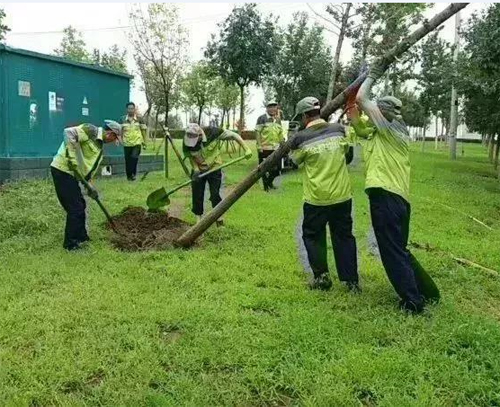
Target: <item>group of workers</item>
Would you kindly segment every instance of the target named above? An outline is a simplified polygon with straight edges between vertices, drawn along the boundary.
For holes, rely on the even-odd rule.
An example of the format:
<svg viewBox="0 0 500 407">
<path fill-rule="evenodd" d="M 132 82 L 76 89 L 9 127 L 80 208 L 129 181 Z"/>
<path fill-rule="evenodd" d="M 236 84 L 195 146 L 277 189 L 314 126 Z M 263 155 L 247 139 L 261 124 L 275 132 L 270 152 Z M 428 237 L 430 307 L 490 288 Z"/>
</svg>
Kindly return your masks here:
<svg viewBox="0 0 500 407">
<path fill-rule="evenodd" d="M 347 111 L 349 126 L 327 122 L 320 117 L 320 101 L 314 97 L 306 97 L 297 103 L 295 118 L 301 122 L 301 130 L 293 137 L 291 157 L 296 165 L 303 165 L 303 192 L 304 196 L 302 236 L 314 277 L 310 287 L 314 289 L 329 290 L 332 286 L 327 260 L 326 227 L 330 230 L 336 267 L 339 279 L 352 292 L 361 293 L 358 270 L 356 242 L 352 229 L 352 190 L 347 166 L 353 158 L 353 145 L 363 138 L 363 154 L 366 166 L 366 191 L 370 204 L 371 218 L 382 262 L 389 279 L 400 298 L 400 308 L 413 313 L 422 312 L 428 300 L 421 289 L 415 271 L 420 265 L 407 249 L 410 215 L 409 192 L 410 171 L 409 152 L 409 134 L 401 116 L 401 101 L 391 96 L 383 97 L 372 103 L 369 97 L 372 85 L 383 73 L 375 67 L 361 86 L 348 96 Z M 138 159 L 145 140 L 146 126 L 136 113 L 135 104 L 129 103 L 122 124 L 107 119 L 102 128 L 87 124 L 64 129 L 65 138 L 50 166 L 58 198 L 67 214 L 64 245 L 67 250 L 79 249 L 89 239 L 86 229 L 85 200 L 80 189 L 79 180 L 90 180 L 101 162 L 104 143 L 120 142 L 124 145 L 127 179 L 133 181 L 136 176 Z M 247 159 L 251 158 L 252 152 L 237 133 L 213 127 L 203 128 L 193 123 L 188 125 L 183 141 L 183 152 L 192 167 L 192 211 L 199 221 L 203 213 L 205 187 L 208 182 L 211 203 L 214 208 L 221 200 L 222 171 L 217 170 L 200 179 L 200 175 L 221 165 L 224 141 L 233 140 L 243 148 Z M 265 114 L 258 118 L 256 129 L 256 141 L 260 164 L 277 149 L 285 138 L 277 103 L 269 101 Z M 275 188 L 273 181 L 281 171 L 279 164 L 263 175 L 263 185 L 265 192 Z M 97 197 L 96 189 L 91 186 L 88 195 Z M 223 220 L 219 219 L 216 225 L 223 225 Z"/>
</svg>

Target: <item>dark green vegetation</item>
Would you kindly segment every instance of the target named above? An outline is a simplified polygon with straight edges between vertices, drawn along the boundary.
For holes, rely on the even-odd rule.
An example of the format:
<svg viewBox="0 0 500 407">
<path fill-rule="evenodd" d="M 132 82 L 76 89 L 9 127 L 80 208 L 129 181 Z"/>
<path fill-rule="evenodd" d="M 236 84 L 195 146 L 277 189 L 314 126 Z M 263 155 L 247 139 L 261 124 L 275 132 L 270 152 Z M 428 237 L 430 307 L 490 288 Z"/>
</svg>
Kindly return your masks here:
<svg viewBox="0 0 500 407">
<path fill-rule="evenodd" d="M 25 182 L 3 188 L 0 193 L 0 405 L 5 406 L 293 406 L 500 406 L 500 274 L 459 265 L 451 256 L 463 258 L 500 271 L 500 187 L 482 146 L 465 144 L 465 156 L 451 163 L 446 150 L 421 154 L 416 144 L 413 153 L 412 205 L 413 209 L 411 241 L 424 248 L 412 250 L 440 286 L 443 302 L 420 317 L 407 317 L 396 309 L 396 299 L 379 262 L 367 253 L 366 238 L 369 222 L 362 167 L 352 170 L 356 212 L 355 224 L 361 258 L 360 265 L 364 291 L 361 296 L 349 295 L 337 282 L 330 293 L 309 291 L 297 254 L 294 234 L 301 207 L 300 173 L 286 174 L 280 190 L 267 195 L 257 185 L 227 213 L 225 228 L 212 228 L 194 250 L 135 253 L 113 251 L 102 224 L 105 218 L 94 203 L 90 203 L 91 244 L 84 252 L 68 254 L 61 247 L 64 217 L 49 181 Z M 151 173 L 144 182 L 128 183 L 122 179 L 97 180 L 104 202 L 114 214 L 129 205 L 144 205 L 147 194 L 162 184 L 161 173 Z M 172 214 L 193 222 L 188 206 L 189 190 L 183 190 L 173 197 Z M 254 159 L 230 167 L 226 172 L 229 186 L 236 183 L 256 164 Z M 173 162 L 169 188 L 183 179 L 181 167 Z M 472 215 L 494 229 L 489 230 L 462 213 Z"/>
</svg>

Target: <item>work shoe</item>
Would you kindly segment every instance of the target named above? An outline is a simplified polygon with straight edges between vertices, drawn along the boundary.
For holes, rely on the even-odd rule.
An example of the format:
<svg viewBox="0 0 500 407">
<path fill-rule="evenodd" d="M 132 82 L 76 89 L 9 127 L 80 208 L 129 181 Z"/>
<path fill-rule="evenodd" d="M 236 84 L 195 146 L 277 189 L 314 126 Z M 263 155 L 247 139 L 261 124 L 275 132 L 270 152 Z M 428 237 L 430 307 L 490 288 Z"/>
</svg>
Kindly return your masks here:
<svg viewBox="0 0 500 407">
<path fill-rule="evenodd" d="M 343 283 L 345 286 L 351 293 L 358 294 L 362 293 L 362 290 L 358 282 L 348 281 Z"/>
<path fill-rule="evenodd" d="M 324 273 L 314 278 L 312 282 L 310 284 L 310 288 L 314 290 L 320 290 L 329 291 L 332 286 L 332 282 L 328 273 Z"/>
<path fill-rule="evenodd" d="M 423 300 L 418 303 L 416 303 L 412 301 L 406 300 L 400 300 L 399 305 L 401 310 L 402 310 L 410 314 L 414 314 L 414 315 L 423 313 L 425 305 L 424 301 Z"/>
</svg>

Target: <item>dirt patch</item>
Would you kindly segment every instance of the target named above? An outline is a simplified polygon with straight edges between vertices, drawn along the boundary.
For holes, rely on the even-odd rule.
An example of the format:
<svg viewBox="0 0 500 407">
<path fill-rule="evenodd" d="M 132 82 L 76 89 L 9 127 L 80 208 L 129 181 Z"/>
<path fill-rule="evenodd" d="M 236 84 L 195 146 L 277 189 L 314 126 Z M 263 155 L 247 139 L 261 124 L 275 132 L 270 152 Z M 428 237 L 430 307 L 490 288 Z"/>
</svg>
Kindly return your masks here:
<svg viewBox="0 0 500 407">
<path fill-rule="evenodd" d="M 116 226 L 118 233 L 112 233 L 111 240 L 113 246 L 120 250 L 127 251 L 136 251 L 159 250 L 173 247 L 175 240 L 183 234 L 191 225 L 183 221 L 164 212 L 156 212 L 152 213 L 148 212 L 142 207 L 126 207 L 119 215 L 113 216 L 113 220 Z"/>
</svg>

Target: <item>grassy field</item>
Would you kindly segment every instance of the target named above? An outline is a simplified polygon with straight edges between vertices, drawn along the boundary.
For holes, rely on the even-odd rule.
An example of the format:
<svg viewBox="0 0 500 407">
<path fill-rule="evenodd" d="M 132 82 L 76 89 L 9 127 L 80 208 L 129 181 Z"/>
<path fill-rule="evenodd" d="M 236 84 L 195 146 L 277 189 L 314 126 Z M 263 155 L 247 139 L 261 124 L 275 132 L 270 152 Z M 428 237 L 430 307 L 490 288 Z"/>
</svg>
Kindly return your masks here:
<svg viewBox="0 0 500 407">
<path fill-rule="evenodd" d="M 424 155 L 416 144 L 413 153 L 411 241 L 428 249 L 412 250 L 436 280 L 442 292 L 442 303 L 418 317 L 407 316 L 396 309 L 397 299 L 378 260 L 368 254 L 366 244 L 369 218 L 362 166 L 351 171 L 355 198 L 355 233 L 358 239 L 363 295 L 349 295 L 337 281 L 330 293 L 308 291 L 307 277 L 299 263 L 294 233 L 301 208 L 301 174 L 287 173 L 279 190 L 267 195 L 257 185 L 226 214 L 226 227 L 210 230 L 196 249 L 127 254 L 113 250 L 102 226 L 104 218 L 94 203 L 90 204 L 91 245 L 81 253 L 65 253 L 61 247 L 64 218 L 50 181 L 22 182 L 0 190 L 0 406 L 471 406 L 500 406 L 500 274 L 459 264 L 452 257 L 464 258 L 491 269 L 500 270 L 500 186 L 481 146 L 466 145 L 458 161 L 449 162 L 446 151 L 435 151 L 430 142 Z M 163 183 L 160 173 L 152 173 L 144 182 L 128 183 L 122 178 L 96 181 L 105 203 L 114 214 L 129 205 L 144 205 L 147 194 Z M 189 221 L 195 220 L 189 210 L 189 189 L 176 194 L 171 212 Z M 234 184 L 256 165 L 256 158 L 226 170 L 228 186 Z M 171 186 L 183 178 L 179 166 L 172 162 Z M 467 216 L 472 216 L 492 227 L 492 231 Z"/>
</svg>

